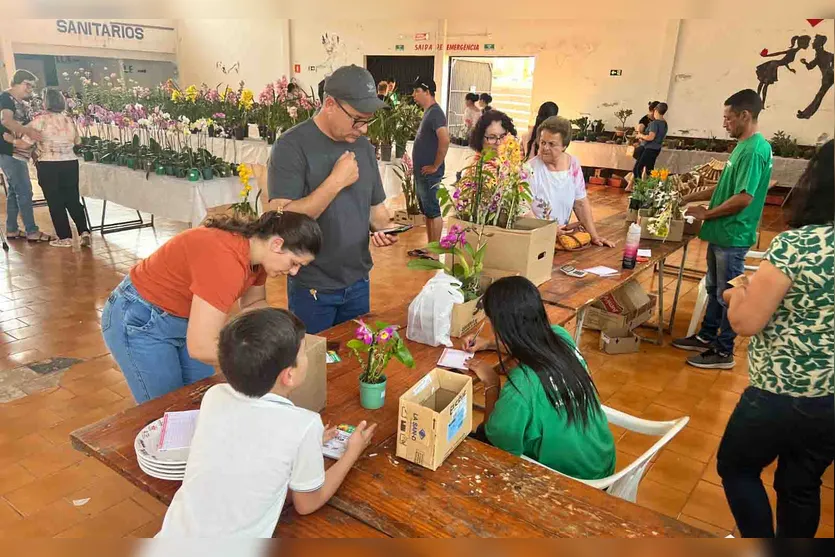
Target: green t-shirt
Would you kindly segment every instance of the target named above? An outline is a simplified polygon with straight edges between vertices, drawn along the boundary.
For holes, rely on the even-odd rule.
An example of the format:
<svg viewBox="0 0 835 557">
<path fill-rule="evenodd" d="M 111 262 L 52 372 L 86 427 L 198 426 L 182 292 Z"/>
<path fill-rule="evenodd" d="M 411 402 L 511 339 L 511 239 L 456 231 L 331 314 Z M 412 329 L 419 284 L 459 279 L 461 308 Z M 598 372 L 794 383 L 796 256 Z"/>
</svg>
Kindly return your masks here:
<svg viewBox="0 0 835 557">
<path fill-rule="evenodd" d="M 835 394 L 833 359 L 835 352 L 835 250 L 835 228 L 831 226 L 810 225 L 778 234 L 772 241 L 765 258 L 792 281 L 791 287 L 764 329 L 752 338 L 749 347 L 749 369 L 751 385 L 773 393 L 802 397 L 821 397 Z"/>
<path fill-rule="evenodd" d="M 705 221 L 701 229 L 700 238 L 712 244 L 722 247 L 750 247 L 756 243 L 756 235 L 772 173 L 772 153 L 770 144 L 760 133 L 756 133 L 749 138 L 739 143 L 731 154 L 710 201 L 709 208 L 713 209 L 739 193 L 745 192 L 752 196 L 753 200 L 747 207 L 737 214 Z"/>
<path fill-rule="evenodd" d="M 493 411 L 485 425 L 485 433 L 491 444 L 515 455 L 524 455 L 564 474 L 580 479 L 599 479 L 614 474 L 616 453 L 614 440 L 605 415 L 602 410 L 590 416 L 586 429 L 578 419 L 569 425 L 564 411 L 555 409 L 549 400 L 539 378 L 531 369 L 523 365 L 515 368 L 509 372 L 509 380 L 502 389 Z M 561 327 L 553 326 L 554 332 L 570 345 L 585 368 L 587 364 L 576 348 L 570 334 Z"/>
</svg>

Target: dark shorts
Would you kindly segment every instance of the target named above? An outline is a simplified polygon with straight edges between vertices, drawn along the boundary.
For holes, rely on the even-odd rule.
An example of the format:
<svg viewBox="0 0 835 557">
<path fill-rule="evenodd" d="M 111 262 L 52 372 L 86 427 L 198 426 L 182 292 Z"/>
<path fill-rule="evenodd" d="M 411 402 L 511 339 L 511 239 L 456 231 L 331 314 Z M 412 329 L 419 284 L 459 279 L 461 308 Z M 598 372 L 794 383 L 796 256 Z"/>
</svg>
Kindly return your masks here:
<svg viewBox="0 0 835 557">
<path fill-rule="evenodd" d="M 441 181 L 441 177 L 429 177 L 416 174 L 414 177 L 416 188 L 417 197 L 422 214 L 427 218 L 432 219 L 441 217 L 441 209 L 437 194 Z"/>
</svg>

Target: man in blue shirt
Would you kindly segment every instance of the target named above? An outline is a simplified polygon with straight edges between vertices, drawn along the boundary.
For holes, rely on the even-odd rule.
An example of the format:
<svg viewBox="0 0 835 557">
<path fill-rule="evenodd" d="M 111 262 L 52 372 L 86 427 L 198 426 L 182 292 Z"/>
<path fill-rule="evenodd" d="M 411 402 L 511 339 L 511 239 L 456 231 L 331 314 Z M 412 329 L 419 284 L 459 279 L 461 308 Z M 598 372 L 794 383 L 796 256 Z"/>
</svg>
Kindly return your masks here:
<svg viewBox="0 0 835 557">
<path fill-rule="evenodd" d="M 414 179 L 421 212 L 425 215 L 428 242 L 440 241 L 443 223 L 437 192 L 445 171 L 444 162 L 449 147 L 450 141 L 445 114 L 435 100 L 436 84 L 432 79 L 418 78 L 413 85 L 413 97 L 416 103 L 424 109 L 424 114 L 415 139 L 412 155 L 414 167 Z"/>
</svg>

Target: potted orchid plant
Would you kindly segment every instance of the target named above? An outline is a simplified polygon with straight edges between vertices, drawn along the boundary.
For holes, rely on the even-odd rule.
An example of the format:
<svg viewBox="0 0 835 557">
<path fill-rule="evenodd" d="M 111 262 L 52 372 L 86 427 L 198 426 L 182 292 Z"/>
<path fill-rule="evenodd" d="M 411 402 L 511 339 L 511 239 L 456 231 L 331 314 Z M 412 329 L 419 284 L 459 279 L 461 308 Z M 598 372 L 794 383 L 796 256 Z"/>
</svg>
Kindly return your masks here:
<svg viewBox="0 0 835 557">
<path fill-rule="evenodd" d="M 360 387 L 360 401 L 363 408 L 372 410 L 381 408 L 384 404 L 387 380 L 385 373 L 386 368 L 393 357 L 409 368 L 414 368 L 415 364 L 413 357 L 398 333 L 398 327 L 378 321 L 374 327 L 361 320 L 357 320 L 358 327 L 355 332 L 355 339 L 348 341 L 347 345 L 359 362 L 362 370 L 359 377 Z"/>
<path fill-rule="evenodd" d="M 393 170 L 401 182 L 401 189 L 405 198 L 406 210 L 396 210 L 394 220 L 400 224 L 408 224 L 419 225 L 423 224 L 423 218 L 420 212 L 417 197 L 416 187 L 414 181 L 414 173 L 413 162 L 408 154 L 403 154 L 398 163 L 393 166 Z"/>
</svg>

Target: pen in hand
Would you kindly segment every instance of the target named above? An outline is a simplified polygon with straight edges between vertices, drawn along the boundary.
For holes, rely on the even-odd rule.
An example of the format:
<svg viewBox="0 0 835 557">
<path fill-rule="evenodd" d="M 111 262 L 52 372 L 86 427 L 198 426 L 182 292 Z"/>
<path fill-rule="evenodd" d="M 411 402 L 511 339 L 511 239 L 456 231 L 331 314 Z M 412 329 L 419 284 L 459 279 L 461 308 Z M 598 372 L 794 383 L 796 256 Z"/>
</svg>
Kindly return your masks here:
<svg viewBox="0 0 835 557">
<path fill-rule="evenodd" d="M 475 334 L 468 343 L 467 347 L 468 349 L 472 349 L 475 345 L 476 344 L 476 340 L 479 336 L 483 330 L 486 321 L 482 321 L 481 325 L 480 326 Z"/>
</svg>

